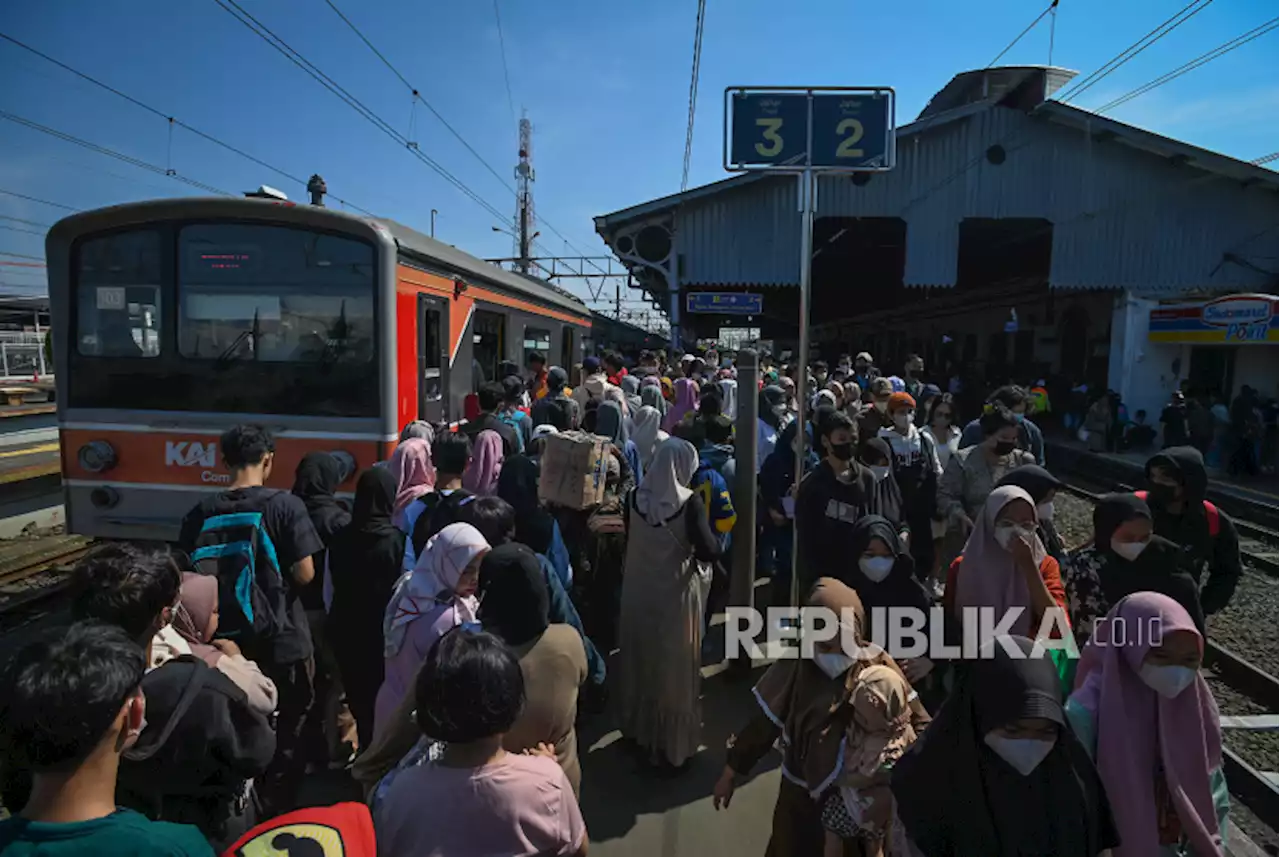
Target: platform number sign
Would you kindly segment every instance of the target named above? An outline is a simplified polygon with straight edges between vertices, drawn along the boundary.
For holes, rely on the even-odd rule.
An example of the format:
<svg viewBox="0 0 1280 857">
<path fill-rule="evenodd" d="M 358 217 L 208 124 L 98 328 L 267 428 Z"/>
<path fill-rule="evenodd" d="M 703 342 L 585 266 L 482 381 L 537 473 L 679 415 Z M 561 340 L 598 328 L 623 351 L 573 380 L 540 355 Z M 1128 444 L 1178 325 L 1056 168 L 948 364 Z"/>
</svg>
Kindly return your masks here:
<svg viewBox="0 0 1280 857">
<path fill-rule="evenodd" d="M 761 170 L 776 171 L 828 170 L 879 171 L 891 169 L 894 162 L 894 90 L 887 88 L 823 89 L 819 88 L 777 89 L 728 88 L 726 94 L 725 168 L 731 171 Z"/>
</svg>

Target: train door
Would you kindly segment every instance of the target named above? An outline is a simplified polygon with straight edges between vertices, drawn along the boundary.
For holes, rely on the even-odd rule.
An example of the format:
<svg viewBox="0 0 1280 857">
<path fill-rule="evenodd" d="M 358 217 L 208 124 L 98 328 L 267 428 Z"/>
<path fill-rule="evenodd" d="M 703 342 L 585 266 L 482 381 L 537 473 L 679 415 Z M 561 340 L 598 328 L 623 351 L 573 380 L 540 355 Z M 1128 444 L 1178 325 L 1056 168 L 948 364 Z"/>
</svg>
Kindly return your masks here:
<svg viewBox="0 0 1280 857">
<path fill-rule="evenodd" d="M 570 370 L 576 361 L 573 346 L 573 338 L 574 326 L 570 324 L 566 323 L 562 325 L 561 338 L 561 352 L 559 365 L 563 367 L 566 372 Z"/>
<path fill-rule="evenodd" d="M 444 300 L 420 294 L 418 298 L 418 358 L 420 378 L 419 391 L 419 418 L 433 423 L 449 421 L 449 376 L 450 354 L 449 325 L 449 304 Z"/>
<path fill-rule="evenodd" d="M 506 336 L 505 338 L 506 316 L 502 313 L 476 309 L 474 314 L 473 329 L 473 347 L 475 386 L 483 382 L 497 380 L 500 364 L 505 360 Z"/>
</svg>

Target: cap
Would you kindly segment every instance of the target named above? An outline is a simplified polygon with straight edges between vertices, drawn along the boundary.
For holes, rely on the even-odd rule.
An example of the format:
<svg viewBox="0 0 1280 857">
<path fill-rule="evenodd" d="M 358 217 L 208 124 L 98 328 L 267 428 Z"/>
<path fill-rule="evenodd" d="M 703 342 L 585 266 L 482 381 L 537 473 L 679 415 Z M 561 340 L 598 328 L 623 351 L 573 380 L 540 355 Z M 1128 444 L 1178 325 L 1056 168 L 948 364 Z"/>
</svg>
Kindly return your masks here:
<svg viewBox="0 0 1280 857">
<path fill-rule="evenodd" d="M 599 358 L 595 356 L 588 356 L 583 361 L 583 370 L 588 373 L 593 373 L 598 372 L 601 366 L 601 362 Z"/>
<path fill-rule="evenodd" d="M 888 403 L 888 409 L 891 410 L 902 407 L 906 407 L 914 409 L 916 405 L 914 398 L 906 392 L 896 392 L 890 395 Z"/>
<path fill-rule="evenodd" d="M 870 364 L 875 363 L 869 352 L 859 352 L 854 359 L 854 363 L 863 362 Z"/>
</svg>

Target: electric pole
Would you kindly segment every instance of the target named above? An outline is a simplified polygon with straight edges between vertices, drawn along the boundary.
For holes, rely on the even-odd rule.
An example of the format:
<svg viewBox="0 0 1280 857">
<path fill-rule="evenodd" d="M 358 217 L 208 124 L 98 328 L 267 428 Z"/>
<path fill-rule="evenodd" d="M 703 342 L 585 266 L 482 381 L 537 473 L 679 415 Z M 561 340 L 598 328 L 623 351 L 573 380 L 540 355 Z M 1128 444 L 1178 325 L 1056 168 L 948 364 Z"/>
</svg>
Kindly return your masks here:
<svg viewBox="0 0 1280 857">
<path fill-rule="evenodd" d="M 620 284 L 615 284 L 615 318 L 621 320 L 621 291 Z"/>
<path fill-rule="evenodd" d="M 532 130 L 530 121 L 525 116 L 519 120 L 519 160 L 514 172 L 517 185 L 517 201 L 516 224 L 517 228 L 516 267 L 521 273 L 529 274 L 531 267 L 531 247 L 533 239 L 537 235 L 534 231 L 534 207 L 532 186 L 535 177 L 531 159 L 531 144 Z"/>
</svg>

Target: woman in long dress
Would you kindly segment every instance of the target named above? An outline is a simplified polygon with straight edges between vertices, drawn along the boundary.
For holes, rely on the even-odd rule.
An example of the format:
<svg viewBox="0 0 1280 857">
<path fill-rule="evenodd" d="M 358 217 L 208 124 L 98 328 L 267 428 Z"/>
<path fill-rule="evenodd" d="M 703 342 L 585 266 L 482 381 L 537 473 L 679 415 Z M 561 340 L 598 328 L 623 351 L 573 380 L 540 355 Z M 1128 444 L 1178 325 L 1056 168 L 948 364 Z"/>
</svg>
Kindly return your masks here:
<svg viewBox="0 0 1280 857">
<path fill-rule="evenodd" d="M 697 752 L 701 731 L 700 666 L 704 608 L 711 580 L 710 563 L 719 557 L 719 543 L 711 530 L 703 501 L 687 486 L 698 467 L 698 453 L 688 441 L 673 437 L 659 445 L 651 466 L 626 506 L 629 534 L 623 579 L 617 700 L 622 735 L 635 743 L 649 762 L 660 768 L 680 768 Z"/>
</svg>

